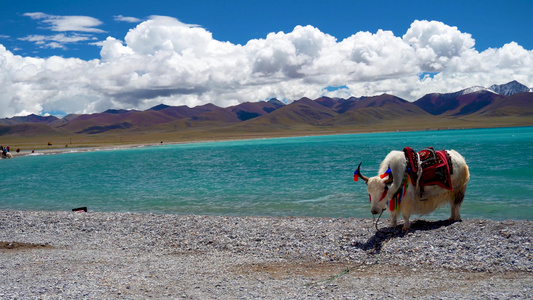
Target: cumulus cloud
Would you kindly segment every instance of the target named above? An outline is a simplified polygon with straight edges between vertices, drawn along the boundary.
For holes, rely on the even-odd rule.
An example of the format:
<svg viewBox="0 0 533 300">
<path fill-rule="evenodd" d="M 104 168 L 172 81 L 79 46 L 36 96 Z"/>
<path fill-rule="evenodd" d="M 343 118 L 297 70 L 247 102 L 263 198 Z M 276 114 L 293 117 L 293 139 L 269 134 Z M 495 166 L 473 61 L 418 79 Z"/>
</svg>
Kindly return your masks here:
<svg viewBox="0 0 533 300">
<path fill-rule="evenodd" d="M 472 51 L 475 43 L 470 34 L 460 32 L 457 28 L 448 26 L 441 22 L 430 21 L 423 21 L 415 21 L 403 37 L 403 40 L 412 47 L 419 59 L 420 64 L 424 71 L 438 72 L 444 69 L 449 61 L 456 57 L 460 57 L 468 51 Z"/>
<path fill-rule="evenodd" d="M 435 21 L 414 21 L 403 36 L 395 36 L 392 31 L 358 32 L 340 41 L 312 26 L 297 26 L 290 32 L 269 33 L 265 38 L 249 40 L 244 46 L 215 40 L 210 32 L 198 25 L 185 24 L 174 18 L 161 16 L 153 16 L 131 29 L 123 40 L 111 36 L 101 43 L 100 58 L 88 61 L 72 58 L 51 57 L 43 59 L 15 55 L 0 45 L 0 105 L 5 108 L 0 111 L 0 117 L 29 113 L 42 114 L 51 111 L 62 111 L 68 113 L 92 113 L 110 108 L 143 109 L 159 104 L 196 106 L 210 102 L 223 107 L 247 101 L 257 101 L 275 97 L 290 101 L 305 97 L 315 98 L 323 95 L 347 97 L 352 96 L 369 96 L 389 92 L 408 100 L 415 100 L 429 92 L 449 92 L 475 85 L 487 86 L 517 80 L 529 86 L 533 85 L 533 52 L 513 42 L 499 48 L 476 51 L 473 37 L 457 28 Z M 59 35 L 54 39 L 36 36 L 31 37 L 35 43 L 64 43 L 69 37 L 75 42 L 76 37 Z M 51 20 L 50 16 L 38 13 L 28 16 L 41 20 Z M 419 78 L 425 72 L 432 72 L 435 76 Z M 333 90 L 327 87 L 342 87 Z"/>
</svg>

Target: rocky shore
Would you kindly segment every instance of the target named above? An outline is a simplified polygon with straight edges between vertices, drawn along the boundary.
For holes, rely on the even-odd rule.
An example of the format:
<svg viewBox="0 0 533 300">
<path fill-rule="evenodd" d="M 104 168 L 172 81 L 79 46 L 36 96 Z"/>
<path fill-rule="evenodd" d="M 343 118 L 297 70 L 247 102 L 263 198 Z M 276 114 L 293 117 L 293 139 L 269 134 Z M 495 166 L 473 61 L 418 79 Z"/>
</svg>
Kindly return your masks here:
<svg viewBox="0 0 533 300">
<path fill-rule="evenodd" d="M 377 232 L 372 219 L 288 218 L 166 215 L 120 213 L 17 211 L 0 211 L 0 298 L 5 299 L 147 299 L 344 299 L 367 298 L 486 299 L 533 298 L 533 221 L 514 221 L 467 220 L 455 223 L 415 220 L 410 231 L 402 232 L 401 227 L 387 228 L 388 221 L 380 222 Z"/>
</svg>

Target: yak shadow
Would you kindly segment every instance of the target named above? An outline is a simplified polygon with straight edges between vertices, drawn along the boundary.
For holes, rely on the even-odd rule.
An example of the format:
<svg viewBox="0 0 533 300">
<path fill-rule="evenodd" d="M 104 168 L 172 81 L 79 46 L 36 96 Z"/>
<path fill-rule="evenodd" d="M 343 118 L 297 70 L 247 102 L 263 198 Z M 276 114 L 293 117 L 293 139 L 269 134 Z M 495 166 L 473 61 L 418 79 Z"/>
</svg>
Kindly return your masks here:
<svg viewBox="0 0 533 300">
<path fill-rule="evenodd" d="M 448 226 L 458 221 L 443 220 L 437 221 L 416 220 L 411 223 L 411 228 L 407 231 L 403 231 L 403 225 L 399 225 L 394 227 L 388 227 L 380 229 L 370 238 L 365 242 L 355 241 L 351 243 L 351 246 L 365 251 L 369 254 L 379 254 L 385 242 L 391 239 L 397 238 L 401 238 L 411 232 L 422 231 L 426 231 L 435 230 L 442 227 Z"/>
</svg>

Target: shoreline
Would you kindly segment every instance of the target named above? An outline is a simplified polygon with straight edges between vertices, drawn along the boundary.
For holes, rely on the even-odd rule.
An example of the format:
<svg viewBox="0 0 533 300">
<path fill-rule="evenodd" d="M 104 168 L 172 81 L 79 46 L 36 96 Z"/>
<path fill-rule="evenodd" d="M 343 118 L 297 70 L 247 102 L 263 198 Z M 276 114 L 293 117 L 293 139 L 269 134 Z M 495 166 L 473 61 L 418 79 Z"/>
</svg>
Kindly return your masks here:
<svg viewBox="0 0 533 300">
<path fill-rule="evenodd" d="M 371 298 L 389 297 L 405 299 L 420 298 L 531 298 L 533 294 L 533 221 L 518 220 L 496 221 L 476 219 L 456 222 L 414 220 L 411 231 L 401 232 L 401 225 L 387 229 L 388 222 L 380 224 L 381 232 L 376 232 L 372 219 L 292 217 L 246 217 L 87 212 L 0 211 L 0 272 L 3 278 L 0 293 L 5 298 L 59 297 L 64 298 L 112 298 L 143 299 L 148 297 L 197 299 L 202 298 L 306 299 Z"/>
<path fill-rule="evenodd" d="M 320 136 L 349 135 L 380 133 L 403 132 L 417 132 L 454 130 L 493 129 L 531 127 L 528 125 L 524 126 L 512 126 L 506 127 L 502 126 L 494 127 L 483 127 L 479 128 L 475 127 L 434 129 L 418 130 L 394 130 L 371 131 L 349 132 L 339 132 L 331 133 L 323 132 L 302 134 L 304 133 L 298 133 L 279 136 L 275 135 L 269 135 L 265 136 L 261 135 L 238 138 L 217 138 L 180 141 L 173 141 L 161 143 L 153 142 L 139 142 L 122 144 L 110 143 L 105 143 L 102 145 L 89 146 L 85 145 L 77 147 L 78 146 L 59 148 L 35 148 L 35 153 L 32 153 L 32 150 L 21 150 L 19 154 L 15 151 L 11 151 L 13 158 L 27 156 L 50 155 L 70 153 L 101 151 L 108 151 L 148 147 L 154 147 L 168 145 L 174 145 L 221 142 L 242 141 L 250 141 L 268 139 L 293 138 Z"/>
</svg>

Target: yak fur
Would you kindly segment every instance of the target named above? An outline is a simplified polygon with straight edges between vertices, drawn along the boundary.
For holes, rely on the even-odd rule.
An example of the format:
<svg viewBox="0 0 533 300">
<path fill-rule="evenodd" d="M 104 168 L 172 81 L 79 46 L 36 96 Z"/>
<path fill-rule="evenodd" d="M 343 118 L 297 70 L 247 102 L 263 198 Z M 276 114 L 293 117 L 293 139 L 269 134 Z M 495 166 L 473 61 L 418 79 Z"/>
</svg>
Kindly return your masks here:
<svg viewBox="0 0 533 300">
<path fill-rule="evenodd" d="M 449 221 L 461 221 L 460 210 L 469 180 L 470 176 L 468 167 L 463 156 L 454 150 L 446 150 L 451 157 L 453 169 L 453 173 L 451 176 L 453 190 L 448 190 L 436 185 L 425 186 L 422 198 L 420 196 L 420 188 L 418 184 L 409 184 L 404 196 L 398 209 L 391 212 L 391 226 L 396 226 L 398 217 L 401 214 L 404 220 L 403 230 L 408 230 L 410 226 L 409 219 L 412 214 L 425 215 L 431 213 L 439 207 L 449 203 L 451 207 L 451 215 Z M 407 165 L 404 152 L 400 151 L 391 151 L 385 158 L 381 164 L 378 175 L 370 178 L 366 181 L 371 202 L 371 213 L 376 214 L 380 213 L 385 209 L 387 204 L 402 185 Z M 385 173 L 390 166 L 393 179 L 392 183 L 387 183 L 388 177 L 380 178 L 379 174 Z M 383 196 L 387 185 L 388 191 L 384 197 Z"/>
</svg>

